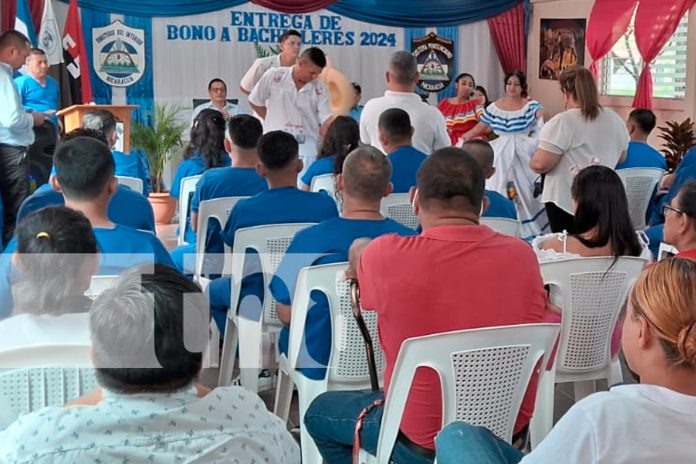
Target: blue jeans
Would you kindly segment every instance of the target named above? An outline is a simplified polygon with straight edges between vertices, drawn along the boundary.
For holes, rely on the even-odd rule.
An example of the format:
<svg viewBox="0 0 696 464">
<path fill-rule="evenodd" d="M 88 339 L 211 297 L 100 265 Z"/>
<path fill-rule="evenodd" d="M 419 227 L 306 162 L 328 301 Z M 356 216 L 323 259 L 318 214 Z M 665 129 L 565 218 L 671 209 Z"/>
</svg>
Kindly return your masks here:
<svg viewBox="0 0 696 464">
<path fill-rule="evenodd" d="M 455 422 L 445 427 L 436 438 L 436 449 L 438 464 L 516 464 L 523 458 L 523 453 L 519 450 L 496 436 L 486 428 L 473 426 L 463 422 Z"/>
<path fill-rule="evenodd" d="M 304 425 L 316 444 L 325 461 L 332 464 L 351 464 L 354 431 L 357 418 L 363 408 L 384 397 L 383 392 L 340 391 L 330 391 L 321 395 L 314 400 L 306 412 L 304 420 Z M 382 406 L 374 408 L 364 417 L 361 435 L 361 448 L 374 454 L 376 451 L 383 410 Z M 429 464 L 433 462 L 419 456 L 397 440 L 392 453 L 391 459 L 397 464 Z"/>
</svg>

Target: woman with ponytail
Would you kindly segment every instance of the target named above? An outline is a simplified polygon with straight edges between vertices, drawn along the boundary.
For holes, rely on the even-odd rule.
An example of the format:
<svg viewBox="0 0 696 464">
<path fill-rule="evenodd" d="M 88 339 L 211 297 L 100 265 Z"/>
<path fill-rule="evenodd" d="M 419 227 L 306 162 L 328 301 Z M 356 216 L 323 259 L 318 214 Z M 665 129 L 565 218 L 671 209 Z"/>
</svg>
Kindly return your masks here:
<svg viewBox="0 0 696 464">
<path fill-rule="evenodd" d="M 87 312 L 92 302 L 84 295 L 99 264 L 98 246 L 90 223 L 83 214 L 62 206 L 44 208 L 29 215 L 18 224 L 15 234 L 18 246 L 12 260 L 20 272 L 13 289 L 15 304 L 12 317 L 0 321 L 0 351 L 38 344 L 69 344 L 73 345 L 90 344 Z"/>
<path fill-rule="evenodd" d="M 696 461 L 696 441 L 693 436 L 696 425 L 696 261 L 675 257 L 658 262 L 642 273 L 630 294 L 623 326 L 622 345 L 628 367 L 639 379 L 640 384 L 623 384 L 614 386 L 608 391 L 593 394 L 575 404 L 560 420 L 546 437 L 528 456 L 496 437 L 486 429 L 456 422 L 445 428 L 436 439 L 438 464 L 462 464 L 475 463 L 498 464 L 519 463 L 526 464 L 543 463 L 590 464 L 609 463 L 616 464 L 691 463 Z"/>
<path fill-rule="evenodd" d="M 575 66 L 564 70 L 561 74 L 559 81 L 564 100 L 565 111 L 556 115 L 541 129 L 538 148 L 530 161 L 530 166 L 536 173 L 545 175 L 541 200 L 545 204 L 551 232 L 561 232 L 566 229 L 569 233 L 574 233 L 573 221 L 571 187 L 574 176 L 583 168 L 592 165 L 598 164 L 613 168 L 625 158 L 627 146 L 630 139 L 624 121 L 614 112 L 599 105 L 597 86 L 593 76 L 587 69 Z"/>
</svg>

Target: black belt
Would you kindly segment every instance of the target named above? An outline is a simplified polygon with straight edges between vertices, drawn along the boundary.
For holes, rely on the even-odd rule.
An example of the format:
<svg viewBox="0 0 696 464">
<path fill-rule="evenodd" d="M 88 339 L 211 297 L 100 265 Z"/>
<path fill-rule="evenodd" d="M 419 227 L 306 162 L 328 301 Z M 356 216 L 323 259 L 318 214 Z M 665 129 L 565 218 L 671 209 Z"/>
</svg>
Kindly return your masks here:
<svg viewBox="0 0 696 464">
<path fill-rule="evenodd" d="M 422 458 L 430 461 L 434 461 L 436 455 L 435 451 L 421 446 L 417 444 L 412 441 L 400 430 L 397 437 L 397 441 L 403 445 L 416 455 Z"/>
</svg>

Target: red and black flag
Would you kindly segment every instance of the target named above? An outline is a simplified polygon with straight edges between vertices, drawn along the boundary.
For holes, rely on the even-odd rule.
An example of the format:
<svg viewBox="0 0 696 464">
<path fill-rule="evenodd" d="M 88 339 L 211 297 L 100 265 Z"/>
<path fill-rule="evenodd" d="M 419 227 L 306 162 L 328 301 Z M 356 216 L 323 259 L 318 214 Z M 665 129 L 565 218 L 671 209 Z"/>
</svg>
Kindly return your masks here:
<svg viewBox="0 0 696 464">
<path fill-rule="evenodd" d="M 72 104 L 85 103 L 89 103 L 93 101 L 93 97 L 89 75 L 89 67 L 79 13 L 77 0 L 70 0 L 68 13 L 65 24 L 62 43 L 65 66 L 69 76 L 70 100 Z"/>
</svg>

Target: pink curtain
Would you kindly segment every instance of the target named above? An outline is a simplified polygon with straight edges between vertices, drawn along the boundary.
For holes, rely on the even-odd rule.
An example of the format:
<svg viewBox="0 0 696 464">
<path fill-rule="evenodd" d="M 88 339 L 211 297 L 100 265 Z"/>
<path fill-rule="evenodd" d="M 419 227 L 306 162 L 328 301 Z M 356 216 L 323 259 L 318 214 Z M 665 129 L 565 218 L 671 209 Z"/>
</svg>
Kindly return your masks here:
<svg viewBox="0 0 696 464">
<path fill-rule="evenodd" d="M 612 47 L 622 36 L 628 28 L 635 6 L 639 0 L 596 0 L 590 14 L 587 27 L 586 38 L 587 46 L 592 62 L 589 69 L 596 78 L 598 77 L 598 64 L 600 60 L 610 52 Z"/>
<path fill-rule="evenodd" d="M 493 39 L 502 68 L 505 73 L 517 70 L 525 71 L 526 65 L 525 19 L 524 3 L 519 3 L 517 6 L 487 20 L 489 25 L 490 32 Z"/>
<path fill-rule="evenodd" d="M 305 13 L 315 11 L 326 7 L 336 3 L 337 0 L 249 0 L 253 3 L 275 11 L 286 13 Z"/>
<path fill-rule="evenodd" d="M 640 0 L 635 19 L 635 37 L 637 46 L 644 63 L 644 67 L 641 73 L 633 103 L 634 108 L 652 108 L 653 86 L 650 64 L 658 55 L 675 31 L 681 19 L 696 2 L 696 0 Z"/>
</svg>

